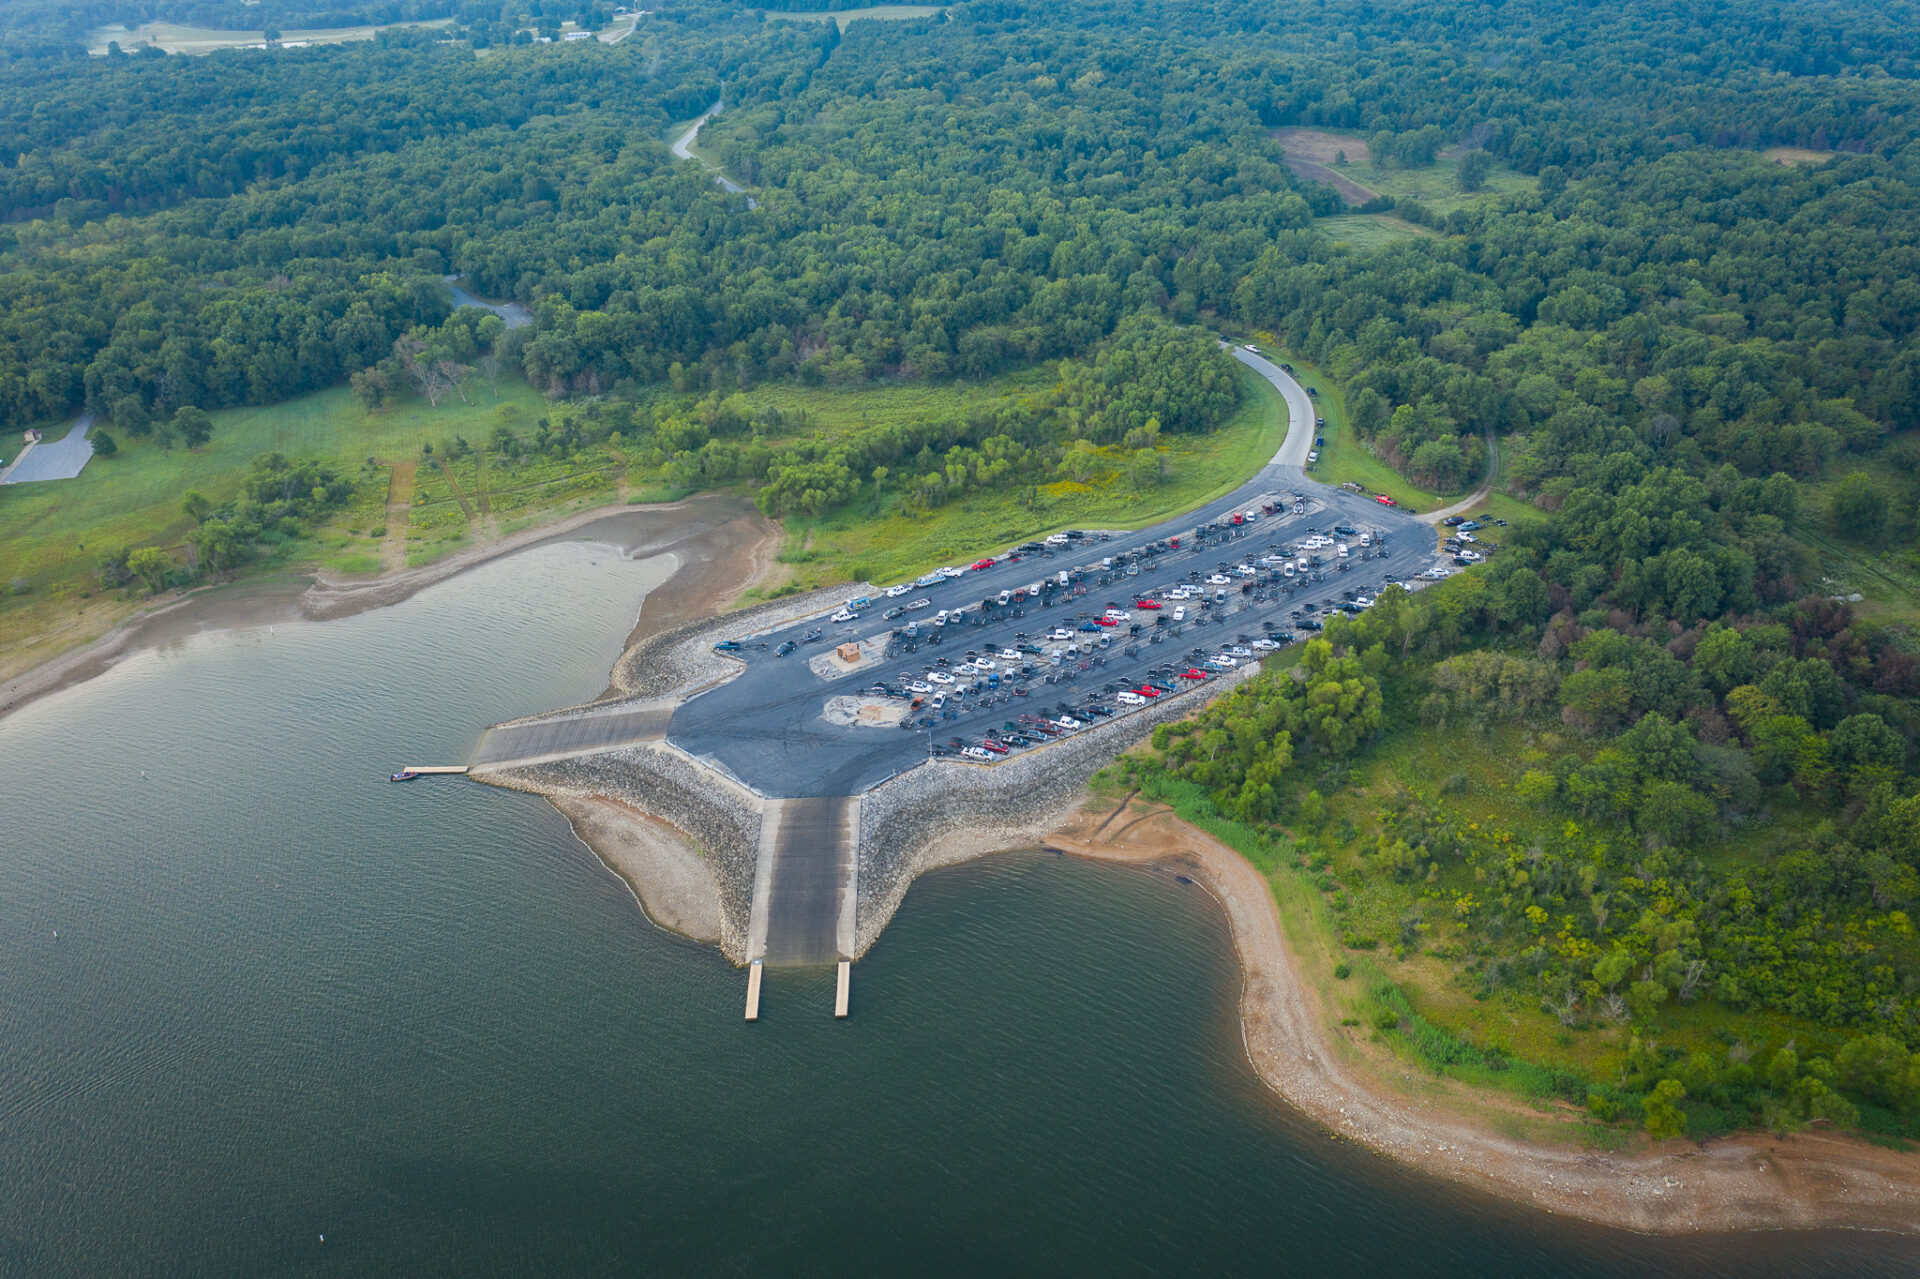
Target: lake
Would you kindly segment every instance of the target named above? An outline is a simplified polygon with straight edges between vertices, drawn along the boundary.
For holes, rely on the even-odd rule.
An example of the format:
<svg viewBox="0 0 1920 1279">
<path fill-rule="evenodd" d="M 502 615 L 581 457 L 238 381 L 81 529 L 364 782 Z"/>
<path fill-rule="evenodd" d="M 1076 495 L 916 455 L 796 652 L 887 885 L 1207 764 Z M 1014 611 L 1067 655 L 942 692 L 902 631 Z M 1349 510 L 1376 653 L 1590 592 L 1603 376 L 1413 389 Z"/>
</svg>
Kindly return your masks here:
<svg viewBox="0 0 1920 1279">
<path fill-rule="evenodd" d="M 146 653 L 0 722 L 0 1275 L 779 1274 L 1050 1272 L 1363 1275 L 1914 1274 L 1920 1253 L 1910 1241 L 1850 1233 L 1663 1240 L 1580 1226 L 1472 1196 L 1333 1141 L 1280 1105 L 1251 1072 L 1237 1026 L 1238 977 L 1223 920 L 1205 893 L 1153 871 L 1013 853 L 924 878 L 854 978 L 852 1019 L 832 1021 L 832 972 L 770 973 L 759 1025 L 742 1023 L 745 976 L 713 951 L 659 931 L 544 801 L 459 780 L 386 781 L 399 765 L 463 761 L 486 723 L 595 696 L 659 568 L 588 541 L 541 546 L 435 586 L 401 605 L 334 622 L 206 633 Z"/>
</svg>

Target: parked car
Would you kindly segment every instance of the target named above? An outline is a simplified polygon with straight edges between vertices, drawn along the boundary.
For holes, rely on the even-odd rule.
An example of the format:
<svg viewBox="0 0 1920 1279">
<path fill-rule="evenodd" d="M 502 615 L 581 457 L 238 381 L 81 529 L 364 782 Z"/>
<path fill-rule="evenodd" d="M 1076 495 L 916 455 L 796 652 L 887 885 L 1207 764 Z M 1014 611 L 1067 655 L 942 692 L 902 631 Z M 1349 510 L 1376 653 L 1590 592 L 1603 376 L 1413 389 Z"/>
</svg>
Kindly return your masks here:
<svg viewBox="0 0 1920 1279">
<path fill-rule="evenodd" d="M 1122 691 L 1116 695 L 1116 701 L 1124 705 L 1133 706 L 1144 705 L 1148 699 L 1137 693 L 1130 691 Z"/>
<path fill-rule="evenodd" d="M 905 615 L 907 610 L 903 607 L 896 607 L 886 610 L 883 614 L 883 620 L 893 620 Z"/>
<path fill-rule="evenodd" d="M 793 640 L 788 640 L 779 645 L 775 651 L 777 656 L 785 656 L 793 652 L 797 648 L 797 644 Z"/>
<path fill-rule="evenodd" d="M 886 597 L 893 598 L 897 598 L 910 592 L 912 588 L 912 584 L 900 584 L 886 589 L 883 593 Z"/>
</svg>

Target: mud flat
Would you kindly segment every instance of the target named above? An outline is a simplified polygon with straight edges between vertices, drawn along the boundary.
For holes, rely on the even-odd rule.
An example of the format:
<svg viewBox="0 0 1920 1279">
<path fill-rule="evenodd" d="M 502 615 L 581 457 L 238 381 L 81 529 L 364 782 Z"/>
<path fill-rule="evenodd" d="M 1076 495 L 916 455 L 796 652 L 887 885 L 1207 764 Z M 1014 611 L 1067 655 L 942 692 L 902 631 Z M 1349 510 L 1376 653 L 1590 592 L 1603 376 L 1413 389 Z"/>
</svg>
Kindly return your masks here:
<svg viewBox="0 0 1920 1279">
<path fill-rule="evenodd" d="M 770 568 L 782 537 L 779 527 L 736 498 L 702 496 L 671 504 L 620 508 L 596 508 L 473 547 L 428 565 L 365 579 L 283 574 L 249 577 L 228 585 L 198 589 L 149 608 L 99 636 L 0 683 L 0 717 L 46 695 L 91 679 L 131 655 L 203 632 L 308 620 L 328 620 L 398 603 L 429 586 L 490 561 L 548 542 L 584 537 L 606 542 L 635 558 L 671 553 L 677 562 L 673 576 L 647 596 L 628 648 L 651 634 L 721 610 Z"/>
</svg>

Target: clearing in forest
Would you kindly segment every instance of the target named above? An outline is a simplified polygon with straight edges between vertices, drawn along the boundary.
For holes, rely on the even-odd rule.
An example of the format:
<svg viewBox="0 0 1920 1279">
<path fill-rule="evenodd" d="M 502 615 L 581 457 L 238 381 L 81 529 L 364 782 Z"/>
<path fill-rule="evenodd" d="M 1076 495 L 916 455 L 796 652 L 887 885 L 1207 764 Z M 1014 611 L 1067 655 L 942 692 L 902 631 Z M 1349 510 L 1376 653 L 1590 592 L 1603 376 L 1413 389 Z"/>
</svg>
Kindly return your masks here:
<svg viewBox="0 0 1920 1279">
<path fill-rule="evenodd" d="M 1766 158 L 1782 165 L 1819 164 L 1832 158 L 1837 152 L 1816 150 L 1789 146 L 1777 146 L 1764 149 L 1761 154 Z"/>
<path fill-rule="evenodd" d="M 814 21 L 835 21 L 843 33 L 851 22 L 863 19 L 898 21 L 930 17 L 945 12 L 945 6 L 910 5 L 881 5 L 864 8 L 835 11 L 782 12 L 768 11 L 766 16 L 771 19 L 788 19 Z"/>
<path fill-rule="evenodd" d="M 144 45 L 160 48 L 171 54 L 205 54 L 220 49 L 265 45 L 264 30 L 245 31 L 194 27 L 165 22 L 148 22 L 133 28 L 118 24 L 91 29 L 86 38 L 89 54 L 106 55 L 109 42 L 117 42 L 128 53 Z M 394 24 L 284 31 L 279 34 L 282 47 L 355 42 L 373 39 L 382 31 L 405 27 L 437 28 L 452 25 L 452 18 Z"/>
<path fill-rule="evenodd" d="M 1353 180 L 1346 170 L 1348 166 L 1367 165 L 1371 158 L 1366 142 L 1361 137 L 1303 128 L 1272 129 L 1270 135 L 1282 146 L 1288 168 L 1300 177 L 1332 186 L 1349 205 L 1360 205 L 1375 197 L 1377 192 Z M 1335 167 L 1343 151 L 1348 165 Z"/>
</svg>

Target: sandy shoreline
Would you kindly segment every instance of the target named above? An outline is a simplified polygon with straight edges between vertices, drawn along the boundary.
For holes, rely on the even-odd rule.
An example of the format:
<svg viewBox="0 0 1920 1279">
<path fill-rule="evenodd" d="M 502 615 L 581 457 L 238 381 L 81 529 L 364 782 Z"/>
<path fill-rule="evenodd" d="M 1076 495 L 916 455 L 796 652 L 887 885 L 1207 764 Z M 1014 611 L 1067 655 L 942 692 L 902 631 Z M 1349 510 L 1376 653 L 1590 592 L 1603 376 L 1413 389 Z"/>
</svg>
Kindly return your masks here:
<svg viewBox="0 0 1920 1279">
<path fill-rule="evenodd" d="M 1125 810 L 1084 811 L 1044 838 L 1042 846 L 1089 859 L 1167 866 L 1205 886 L 1227 914 L 1245 979 L 1240 1010 L 1246 1047 L 1257 1073 L 1282 1099 L 1333 1133 L 1401 1163 L 1545 1211 L 1648 1233 L 1694 1233 L 1847 1227 L 1920 1234 L 1920 1158 L 1841 1136 L 1809 1132 L 1788 1138 L 1748 1135 L 1697 1144 L 1683 1139 L 1623 1152 L 1512 1138 L 1497 1127 L 1498 1111 L 1515 1103 L 1429 1079 L 1392 1083 L 1405 1065 L 1365 1045 L 1363 1029 L 1341 1028 L 1323 1003 L 1285 931 L 1277 904 L 1264 877 L 1238 853 L 1157 806 L 1129 798 Z"/>
</svg>

